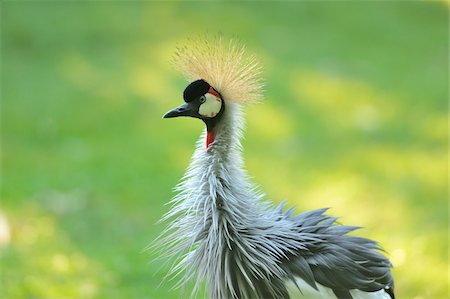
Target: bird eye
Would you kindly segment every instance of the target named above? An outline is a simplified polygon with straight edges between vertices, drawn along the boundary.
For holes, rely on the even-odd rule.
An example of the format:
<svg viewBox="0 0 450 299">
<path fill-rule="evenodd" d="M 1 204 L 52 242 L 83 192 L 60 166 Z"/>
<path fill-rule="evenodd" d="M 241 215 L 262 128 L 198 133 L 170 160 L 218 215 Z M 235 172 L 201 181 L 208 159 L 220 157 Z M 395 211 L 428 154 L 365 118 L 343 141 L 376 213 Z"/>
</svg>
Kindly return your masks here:
<svg viewBox="0 0 450 299">
<path fill-rule="evenodd" d="M 206 101 L 206 97 L 205 96 L 201 96 L 200 99 L 200 103 L 204 103 Z"/>
</svg>

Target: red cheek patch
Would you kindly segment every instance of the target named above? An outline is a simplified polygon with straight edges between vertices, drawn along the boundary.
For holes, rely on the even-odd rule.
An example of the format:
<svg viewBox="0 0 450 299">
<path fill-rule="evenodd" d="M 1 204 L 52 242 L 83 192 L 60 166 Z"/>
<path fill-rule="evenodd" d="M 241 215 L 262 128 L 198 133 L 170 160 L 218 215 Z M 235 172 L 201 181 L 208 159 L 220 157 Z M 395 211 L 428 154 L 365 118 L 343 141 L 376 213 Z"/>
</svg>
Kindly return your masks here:
<svg viewBox="0 0 450 299">
<path fill-rule="evenodd" d="M 215 97 L 220 99 L 221 98 L 219 94 L 213 89 L 215 88 L 210 87 L 208 91 L 208 93 L 209 93 L 215 96 Z"/>
</svg>

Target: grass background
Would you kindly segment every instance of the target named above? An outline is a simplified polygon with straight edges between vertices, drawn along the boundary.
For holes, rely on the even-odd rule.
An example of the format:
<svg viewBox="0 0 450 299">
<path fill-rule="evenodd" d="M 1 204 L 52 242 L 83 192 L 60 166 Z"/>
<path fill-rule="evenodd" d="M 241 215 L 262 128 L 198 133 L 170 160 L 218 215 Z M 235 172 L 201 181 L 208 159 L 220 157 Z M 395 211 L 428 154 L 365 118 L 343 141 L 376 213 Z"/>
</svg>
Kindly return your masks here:
<svg viewBox="0 0 450 299">
<path fill-rule="evenodd" d="M 168 208 L 164 204 L 172 197 L 171 189 L 183 174 L 203 124 L 189 119 L 170 121 L 160 119 L 163 113 L 181 102 L 181 94 L 187 82 L 168 63 L 176 45 L 188 36 L 220 31 L 227 35 L 238 35 L 263 61 L 267 83 L 266 101 L 248 109 L 248 129 L 244 139 L 245 157 L 249 171 L 268 196 L 277 202 L 286 199 L 300 211 L 326 206 L 346 224 L 365 226 L 358 234 L 377 239 L 393 260 L 398 299 L 448 299 L 447 127 L 448 115 L 448 6 L 443 2 L 219 2 L 53 2 L 3 1 L 1 5 L 2 175 L 0 225 L 1 282 L 0 298 L 179 298 L 180 292 L 171 290 L 171 283 L 157 287 L 168 268 L 149 261 L 153 258 L 142 250 L 164 227 L 155 223 Z"/>
</svg>

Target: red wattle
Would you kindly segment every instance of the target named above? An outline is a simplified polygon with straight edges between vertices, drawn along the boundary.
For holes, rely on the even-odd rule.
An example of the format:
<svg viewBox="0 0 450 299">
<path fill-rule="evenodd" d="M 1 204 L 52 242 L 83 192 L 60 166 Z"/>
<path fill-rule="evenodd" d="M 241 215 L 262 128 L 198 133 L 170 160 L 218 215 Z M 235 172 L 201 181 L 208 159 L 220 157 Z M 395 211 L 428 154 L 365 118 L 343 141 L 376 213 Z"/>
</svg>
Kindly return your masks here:
<svg viewBox="0 0 450 299">
<path fill-rule="evenodd" d="M 209 145 L 214 141 L 215 137 L 215 132 L 213 131 L 209 131 L 207 132 L 206 141 L 206 147 L 208 150 Z"/>
</svg>

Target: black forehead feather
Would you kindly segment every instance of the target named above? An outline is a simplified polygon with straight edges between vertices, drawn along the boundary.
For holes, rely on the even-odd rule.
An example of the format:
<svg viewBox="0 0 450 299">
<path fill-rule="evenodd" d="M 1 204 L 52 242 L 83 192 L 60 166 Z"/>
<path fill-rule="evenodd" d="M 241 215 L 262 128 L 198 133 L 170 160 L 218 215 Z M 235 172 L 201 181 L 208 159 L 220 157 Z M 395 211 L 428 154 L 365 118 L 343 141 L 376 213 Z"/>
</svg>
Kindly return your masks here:
<svg viewBox="0 0 450 299">
<path fill-rule="evenodd" d="M 185 102 L 189 102 L 194 100 L 207 93 L 210 87 L 210 86 L 207 82 L 202 79 L 191 82 L 187 87 L 186 87 L 183 93 L 183 97 Z"/>
</svg>

